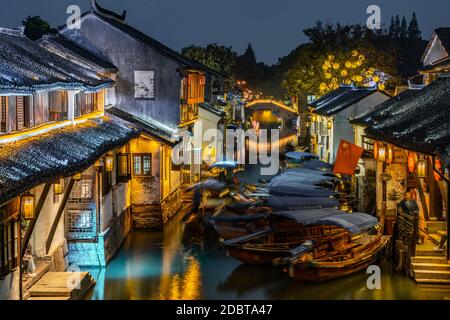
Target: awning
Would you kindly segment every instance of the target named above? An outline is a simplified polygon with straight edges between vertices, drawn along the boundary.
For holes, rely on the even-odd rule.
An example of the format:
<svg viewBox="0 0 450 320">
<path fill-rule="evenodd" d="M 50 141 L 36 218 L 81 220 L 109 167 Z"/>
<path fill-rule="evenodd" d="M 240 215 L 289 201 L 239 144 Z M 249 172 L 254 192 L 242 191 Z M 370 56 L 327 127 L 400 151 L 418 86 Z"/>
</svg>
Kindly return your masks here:
<svg viewBox="0 0 450 320">
<path fill-rule="evenodd" d="M 312 153 L 304 152 L 288 152 L 284 155 L 288 158 L 297 160 L 301 161 L 307 159 L 318 159 L 318 156 Z"/>
<path fill-rule="evenodd" d="M 327 189 L 308 184 L 301 184 L 294 181 L 275 180 L 271 182 L 268 188 L 271 195 L 280 196 L 290 196 L 313 197 L 330 197 L 336 194 L 334 191 Z"/>
<path fill-rule="evenodd" d="M 273 214 L 276 216 L 280 216 L 294 220 L 300 224 L 306 225 L 317 224 L 321 219 L 342 214 L 342 211 L 336 209 L 328 208 L 324 208 L 320 209 L 298 210 L 283 211 L 275 212 Z"/>
<path fill-rule="evenodd" d="M 274 215 L 285 217 L 294 220 L 300 224 L 307 225 L 333 225 L 341 227 L 352 233 L 360 233 L 369 230 L 378 224 L 378 220 L 374 217 L 368 214 L 355 212 L 356 213 L 346 213 L 340 210 L 323 208 L 322 209 L 287 211 L 273 212 Z"/>
<path fill-rule="evenodd" d="M 314 209 L 329 208 L 338 208 L 339 204 L 338 200 L 333 198 L 299 197 L 282 197 L 275 196 L 267 198 L 267 204 L 271 207 L 273 211 L 294 210 Z"/>
<path fill-rule="evenodd" d="M 74 126 L 70 125 L 47 133 L 13 142 L 0 145 L 0 204 L 8 201 L 28 190 L 44 183 L 51 182 L 62 177 L 68 177 L 86 169 L 105 153 L 117 147 L 124 145 L 131 139 L 138 136 L 140 131 L 129 123 L 115 117 L 103 117 L 93 120 L 89 120 Z"/>
<path fill-rule="evenodd" d="M 364 213 L 360 213 L 354 212 L 356 213 L 344 213 L 337 215 L 326 217 L 322 219 L 318 222 L 319 224 L 334 225 L 341 227 L 347 230 L 352 233 L 360 233 L 371 229 L 378 224 L 378 219 L 370 215 Z"/>
</svg>

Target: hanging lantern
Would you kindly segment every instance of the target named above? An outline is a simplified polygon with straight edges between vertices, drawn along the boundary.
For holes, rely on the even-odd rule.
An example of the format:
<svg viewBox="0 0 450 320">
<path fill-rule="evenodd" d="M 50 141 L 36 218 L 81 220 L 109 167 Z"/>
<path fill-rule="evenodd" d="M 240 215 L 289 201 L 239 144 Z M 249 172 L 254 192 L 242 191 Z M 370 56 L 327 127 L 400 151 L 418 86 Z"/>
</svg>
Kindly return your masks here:
<svg viewBox="0 0 450 320">
<path fill-rule="evenodd" d="M 63 179 L 59 179 L 53 183 L 53 192 L 56 196 L 57 195 L 63 194 L 64 188 L 63 183 Z"/>
<path fill-rule="evenodd" d="M 386 160 L 386 146 L 384 145 L 380 145 L 378 148 L 378 160 L 382 162 L 385 162 Z"/>
<path fill-rule="evenodd" d="M 114 158 L 112 154 L 109 154 L 105 156 L 105 171 L 108 172 L 112 172 L 114 167 Z"/>
<path fill-rule="evenodd" d="M 437 171 L 441 172 L 442 167 L 441 163 L 439 159 L 435 158 L 434 162 L 434 166 Z M 433 173 L 434 177 L 436 181 L 440 181 L 442 179 L 440 175 L 438 173 L 434 172 Z"/>
<path fill-rule="evenodd" d="M 417 166 L 417 173 L 419 178 L 425 178 L 427 177 L 426 162 L 422 157 L 422 159 L 418 161 Z"/>
<path fill-rule="evenodd" d="M 376 159 L 378 159 L 378 142 L 375 142 L 373 147 L 374 157 Z"/>
<path fill-rule="evenodd" d="M 332 121 L 330 120 L 328 120 L 327 125 L 327 129 L 332 129 Z"/>
<path fill-rule="evenodd" d="M 407 163 L 409 172 L 413 173 L 412 172 L 414 171 L 416 162 L 415 159 L 415 153 L 411 152 L 408 154 L 408 158 Z"/>
<path fill-rule="evenodd" d="M 316 122 L 317 120 L 317 116 L 316 115 L 312 115 L 311 120 L 312 122 Z"/>
<path fill-rule="evenodd" d="M 72 176 L 74 177 L 72 177 L 74 181 L 80 181 L 82 178 L 82 173 L 78 173 L 74 175 Z"/>
<path fill-rule="evenodd" d="M 21 209 L 23 216 L 25 220 L 31 220 L 35 218 L 35 196 L 27 192 L 27 193 L 21 196 Z"/>
<path fill-rule="evenodd" d="M 393 163 L 394 157 L 394 147 L 391 145 L 390 144 L 387 148 L 387 152 L 386 163 L 391 164 Z"/>
</svg>

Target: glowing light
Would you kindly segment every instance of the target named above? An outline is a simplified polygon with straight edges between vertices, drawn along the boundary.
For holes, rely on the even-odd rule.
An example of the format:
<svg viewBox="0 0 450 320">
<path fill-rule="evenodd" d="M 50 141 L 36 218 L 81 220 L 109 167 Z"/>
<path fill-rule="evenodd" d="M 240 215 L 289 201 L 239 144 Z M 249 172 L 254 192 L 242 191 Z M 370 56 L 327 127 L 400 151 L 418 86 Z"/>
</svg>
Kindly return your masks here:
<svg viewBox="0 0 450 320">
<path fill-rule="evenodd" d="M 374 154 L 374 158 L 377 159 L 378 159 L 378 142 L 375 142 L 373 148 Z"/>
<path fill-rule="evenodd" d="M 434 165 L 436 170 L 440 172 L 441 172 L 442 166 L 441 162 L 440 160 L 436 158 L 434 161 Z M 440 175 L 438 173 L 434 172 L 433 173 L 434 177 L 436 181 L 440 181 L 442 179 Z"/>
<path fill-rule="evenodd" d="M 21 196 L 21 208 L 23 216 L 25 220 L 31 220 L 35 218 L 35 196 L 31 194 L 29 192 Z"/>
<path fill-rule="evenodd" d="M 105 156 L 105 171 L 108 172 L 112 172 L 114 167 L 114 158 L 112 154 L 109 154 Z"/>
<path fill-rule="evenodd" d="M 53 192 L 56 196 L 57 195 L 63 194 L 64 189 L 63 180 L 64 179 L 59 179 L 53 183 Z"/>
<path fill-rule="evenodd" d="M 407 163 L 409 172 L 414 172 L 415 167 L 416 163 L 415 157 L 415 153 L 411 152 L 408 155 Z"/>
<path fill-rule="evenodd" d="M 423 159 L 421 159 L 417 164 L 417 169 L 418 177 L 421 178 L 425 178 L 427 177 L 426 168 L 427 170 L 426 161 Z"/>
<path fill-rule="evenodd" d="M 380 145 L 378 148 L 378 160 L 382 162 L 385 162 L 386 160 L 386 146 L 384 145 Z"/>
</svg>

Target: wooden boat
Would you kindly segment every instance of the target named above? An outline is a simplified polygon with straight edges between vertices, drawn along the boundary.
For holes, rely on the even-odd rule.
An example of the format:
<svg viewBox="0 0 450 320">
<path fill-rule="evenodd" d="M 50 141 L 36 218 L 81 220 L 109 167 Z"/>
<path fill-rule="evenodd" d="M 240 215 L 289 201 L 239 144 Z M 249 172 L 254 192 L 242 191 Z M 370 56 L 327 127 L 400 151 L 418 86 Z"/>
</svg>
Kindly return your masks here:
<svg viewBox="0 0 450 320">
<path fill-rule="evenodd" d="M 272 220 L 272 226 L 269 221 L 272 211 L 291 210 L 299 210 L 329 208 L 337 208 L 339 204 L 336 199 L 328 198 L 282 197 L 269 197 L 264 202 L 252 203 L 233 203 L 221 206 L 211 219 L 213 225 L 220 238 L 225 239 L 230 239 L 240 237 L 251 234 L 258 231 L 265 230 L 271 226 L 279 230 L 284 230 L 284 224 L 292 224 L 292 220 L 280 222 L 276 220 Z"/>
<path fill-rule="evenodd" d="M 272 265 L 274 260 L 291 256 L 294 248 L 298 247 L 298 244 L 303 242 L 308 239 L 315 239 L 324 237 L 324 234 L 333 235 L 338 235 L 347 234 L 348 232 L 341 228 L 326 226 L 308 226 L 296 225 L 291 223 L 279 228 L 284 231 L 263 230 L 249 235 L 229 240 L 223 242 L 228 254 L 244 263 L 255 264 L 265 264 Z"/>
<path fill-rule="evenodd" d="M 290 263 L 289 267 L 285 269 L 292 278 L 305 281 L 323 281 L 330 280 L 346 276 L 367 269 L 368 266 L 373 264 L 381 257 L 389 239 L 389 236 L 373 235 L 365 235 L 357 240 L 343 239 L 339 242 L 331 244 L 321 244 L 312 248 L 310 252 L 303 252 L 297 257 L 289 259 Z"/>
<path fill-rule="evenodd" d="M 279 216 L 281 220 L 271 222 L 271 229 L 260 231 L 250 235 L 228 240 L 222 242 L 230 255 L 245 263 L 258 264 L 273 264 L 292 263 L 290 259 L 307 253 L 314 249 L 316 254 L 313 258 L 319 258 L 332 255 L 343 248 L 351 247 L 355 245 L 350 234 L 361 234 L 369 230 L 373 230 L 378 224 L 378 219 L 363 213 L 354 213 L 350 214 L 334 209 L 315 209 L 313 210 L 303 210 L 274 213 L 274 216 Z M 307 247 L 305 243 L 314 243 Z"/>
</svg>

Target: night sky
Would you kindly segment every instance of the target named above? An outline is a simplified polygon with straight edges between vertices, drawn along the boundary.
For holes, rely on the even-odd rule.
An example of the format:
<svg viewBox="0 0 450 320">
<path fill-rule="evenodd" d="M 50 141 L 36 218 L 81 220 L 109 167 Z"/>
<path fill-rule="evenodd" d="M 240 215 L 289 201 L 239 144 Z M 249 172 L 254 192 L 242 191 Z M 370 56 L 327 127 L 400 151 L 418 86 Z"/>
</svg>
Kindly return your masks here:
<svg viewBox="0 0 450 320">
<path fill-rule="evenodd" d="M 428 40 L 434 28 L 450 26 L 450 0 L 386 0 L 382 1 L 368 0 L 315 0 L 311 1 L 293 0 L 125 0 L 98 0 L 99 4 L 106 8 L 120 13 L 126 9 L 128 23 L 176 50 L 191 44 L 203 45 L 213 42 L 233 47 L 240 54 L 251 41 L 258 59 L 268 64 L 276 63 L 279 57 L 287 54 L 298 45 L 306 41 L 302 30 L 313 25 L 318 20 L 343 23 L 365 23 L 367 18 L 366 9 L 371 3 L 381 6 L 383 24 L 388 25 L 393 14 L 406 15 L 408 24 L 413 11 L 416 11 L 423 36 Z M 9 10 L 0 10 L 0 26 L 5 27 L 18 27 L 27 15 L 39 15 L 55 26 L 64 24 L 67 18 L 66 9 L 69 4 L 79 4 L 83 12 L 90 7 L 90 0 L 0 0 L 2 7 Z"/>
</svg>

